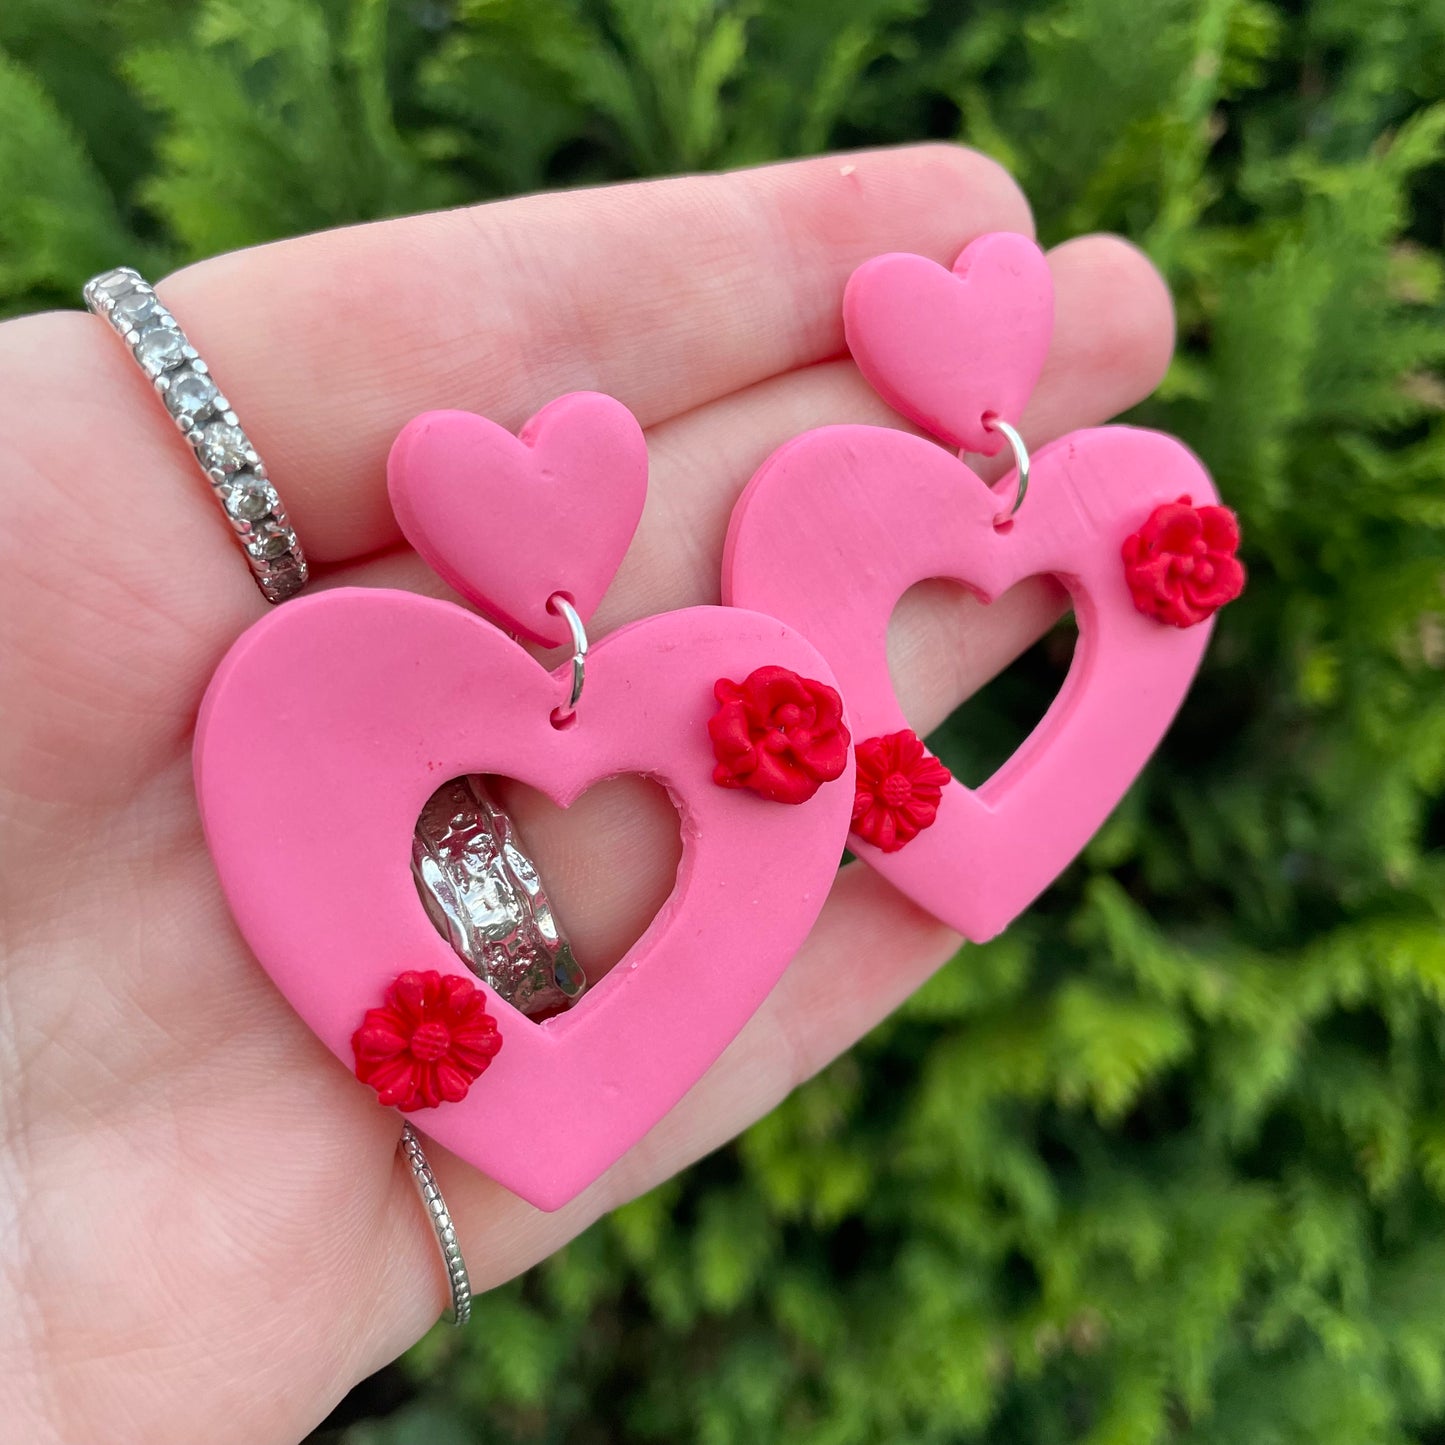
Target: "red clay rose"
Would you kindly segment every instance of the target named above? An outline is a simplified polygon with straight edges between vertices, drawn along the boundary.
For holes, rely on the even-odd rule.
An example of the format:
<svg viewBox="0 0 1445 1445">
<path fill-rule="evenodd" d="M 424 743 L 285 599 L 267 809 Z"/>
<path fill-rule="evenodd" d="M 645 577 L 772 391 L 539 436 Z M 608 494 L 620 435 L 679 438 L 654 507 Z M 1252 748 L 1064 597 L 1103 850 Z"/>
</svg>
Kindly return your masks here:
<svg viewBox="0 0 1445 1445">
<path fill-rule="evenodd" d="M 928 751 L 914 732 L 907 730 L 868 739 L 858 745 L 855 801 L 852 816 L 852 832 L 885 853 L 896 852 L 935 821 L 943 789 L 951 780 L 951 773 Z"/>
<path fill-rule="evenodd" d="M 1232 510 L 1219 506 L 1192 507 L 1189 496 L 1157 507 L 1141 529 L 1126 540 L 1122 550 L 1127 584 L 1139 612 L 1180 629 L 1203 621 L 1242 592 L 1246 578 L 1245 569 L 1235 556 L 1240 540 L 1238 522 Z"/>
<path fill-rule="evenodd" d="M 368 1010 L 352 1040 L 357 1078 L 373 1087 L 382 1103 L 408 1112 L 461 1100 L 501 1048 L 502 1038 L 494 1018 L 486 1010 L 486 995 L 467 978 L 430 971 L 402 972 L 387 989 L 383 1006 Z"/>
<path fill-rule="evenodd" d="M 741 684 L 720 678 L 713 691 L 720 706 L 707 725 L 717 763 L 713 776 L 718 786 L 748 789 L 771 801 L 798 805 L 810 799 L 822 784 L 837 779 L 846 769 L 850 736 L 842 720 L 842 702 L 835 689 L 779 666 L 757 668 Z"/>
</svg>

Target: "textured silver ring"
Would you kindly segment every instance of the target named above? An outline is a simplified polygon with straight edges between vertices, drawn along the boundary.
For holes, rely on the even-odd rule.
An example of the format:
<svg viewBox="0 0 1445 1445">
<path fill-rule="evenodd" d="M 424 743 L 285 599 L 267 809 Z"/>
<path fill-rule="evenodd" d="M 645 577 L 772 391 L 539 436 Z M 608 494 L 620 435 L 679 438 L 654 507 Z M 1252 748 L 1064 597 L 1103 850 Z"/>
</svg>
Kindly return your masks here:
<svg viewBox="0 0 1445 1445">
<path fill-rule="evenodd" d="M 132 267 L 108 271 L 87 282 L 83 295 L 88 309 L 108 322 L 152 382 L 165 407 L 189 443 L 247 557 L 262 592 L 273 604 L 291 597 L 305 585 L 309 573 L 302 549 L 267 471 L 225 397 L 171 313 L 161 303 L 153 289 Z"/>
<path fill-rule="evenodd" d="M 403 1128 L 399 1148 L 411 1172 L 417 1191 L 437 1239 L 448 1281 L 451 1303 L 442 1318 L 456 1326 L 464 1325 L 470 1317 L 472 1293 L 468 1274 L 459 1245 L 453 1221 L 416 1134 L 409 1122 Z"/>
<path fill-rule="evenodd" d="M 514 823 L 481 776 L 471 775 L 450 780 L 434 793 L 423 809 L 413 834 L 412 872 L 421 900 L 434 925 L 469 968 L 510 1005 L 532 1018 L 548 1017 L 570 1006 L 583 992 L 587 981 L 551 908 L 536 867 L 520 846 Z"/>
</svg>

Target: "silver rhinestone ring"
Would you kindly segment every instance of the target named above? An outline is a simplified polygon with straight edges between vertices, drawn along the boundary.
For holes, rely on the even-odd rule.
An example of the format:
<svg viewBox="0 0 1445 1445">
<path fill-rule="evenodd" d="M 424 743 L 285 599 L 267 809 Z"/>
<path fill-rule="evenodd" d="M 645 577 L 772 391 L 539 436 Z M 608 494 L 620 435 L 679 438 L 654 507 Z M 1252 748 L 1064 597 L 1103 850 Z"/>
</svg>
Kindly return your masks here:
<svg viewBox="0 0 1445 1445">
<path fill-rule="evenodd" d="M 472 1293 L 468 1274 L 457 1238 L 454 1223 L 414 1130 L 408 1122 L 403 1129 L 398 1147 L 410 1169 L 417 1191 L 437 1239 L 447 1277 L 450 1294 L 450 1306 L 442 1318 L 457 1326 L 464 1325 L 470 1317 Z"/>
<path fill-rule="evenodd" d="M 83 289 L 87 309 L 106 320 L 129 348 L 135 360 L 151 380 L 170 415 L 188 441 L 246 555 L 262 592 L 273 604 L 291 597 L 305 585 L 309 573 L 303 552 L 265 467 L 204 363 L 150 285 L 132 268 L 118 268 L 93 278 Z"/>
</svg>

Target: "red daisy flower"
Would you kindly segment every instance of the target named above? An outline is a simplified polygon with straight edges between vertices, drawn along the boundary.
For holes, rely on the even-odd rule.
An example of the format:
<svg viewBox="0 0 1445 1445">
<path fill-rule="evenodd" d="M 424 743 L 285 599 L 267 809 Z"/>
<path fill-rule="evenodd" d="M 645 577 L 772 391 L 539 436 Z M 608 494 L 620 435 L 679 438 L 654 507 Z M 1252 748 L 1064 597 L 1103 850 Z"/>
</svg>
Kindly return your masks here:
<svg viewBox="0 0 1445 1445">
<path fill-rule="evenodd" d="M 486 1011 L 486 995 L 467 978 L 430 971 L 403 971 L 387 989 L 383 1006 L 369 1009 L 352 1039 L 356 1077 L 376 1090 L 381 1103 L 408 1112 L 461 1100 L 501 1048 L 502 1038 L 495 1019 Z"/>
<path fill-rule="evenodd" d="M 856 747 L 857 773 L 855 800 L 852 815 L 852 832 L 886 853 L 896 852 L 935 821 L 943 787 L 951 781 L 951 772 L 927 751 L 915 733 L 906 729 L 893 734 L 867 739 Z"/>
<path fill-rule="evenodd" d="M 1232 510 L 1219 506 L 1194 507 L 1188 496 L 1157 507 L 1140 530 L 1125 541 L 1122 552 L 1127 584 L 1139 612 L 1180 629 L 1203 621 L 1242 592 L 1246 578 L 1245 569 L 1235 555 L 1240 542 L 1239 524 Z"/>
</svg>

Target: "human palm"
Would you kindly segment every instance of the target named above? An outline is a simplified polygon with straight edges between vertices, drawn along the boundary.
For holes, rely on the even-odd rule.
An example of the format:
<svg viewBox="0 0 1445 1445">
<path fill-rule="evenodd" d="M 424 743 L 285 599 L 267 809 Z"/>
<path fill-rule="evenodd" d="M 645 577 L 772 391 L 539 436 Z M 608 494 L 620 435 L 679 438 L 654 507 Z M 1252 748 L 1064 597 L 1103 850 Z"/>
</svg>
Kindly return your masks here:
<svg viewBox="0 0 1445 1445">
<path fill-rule="evenodd" d="M 102 324 L 82 314 L 49 314 L 0 325 L 0 890 L 0 1419 L 23 1441 L 296 1442 L 356 1380 L 402 1351 L 438 1316 L 445 1293 L 434 1242 L 395 1149 L 400 1123 L 317 1042 L 274 988 L 230 923 L 200 833 L 189 764 L 196 709 L 212 670 L 236 636 L 267 609 L 231 537 L 147 384 Z M 385 498 L 384 462 L 392 437 L 418 411 L 457 406 L 514 426 L 556 394 L 585 387 L 618 395 L 648 428 L 652 478 L 644 520 L 592 633 L 649 613 L 717 600 L 722 546 L 731 505 L 761 459 L 798 431 L 837 420 L 899 425 L 843 356 L 839 300 L 850 269 L 881 250 L 915 250 L 946 262 L 977 233 L 1030 227 L 1024 198 L 995 165 L 961 148 L 924 147 L 505 203 L 329 233 L 211 260 L 160 286 L 266 459 L 313 564 L 313 587 L 354 584 L 447 593 L 402 541 Z M 518 1274 L 613 1208 L 737 1133 L 870 1027 L 952 953 L 958 939 L 861 867 L 845 867 L 812 936 L 758 1015 L 677 1108 L 585 1195 L 543 1215 L 442 1151 L 430 1149 L 478 1291 Z M 1169 300 L 1147 262 L 1116 239 L 1087 237 L 1052 252 L 1058 320 L 1048 367 L 1021 427 L 1030 444 L 1106 419 L 1153 388 L 1171 351 Z M 509 800 L 589 973 L 620 958 L 668 893 L 677 849 L 676 819 L 661 792 L 635 779 L 595 788 L 565 815 L 518 788 Z M 1062 605 L 1055 585 L 1035 579 L 986 608 L 943 583 L 917 588 L 894 619 L 892 657 L 904 707 L 920 731 L 934 724 L 1043 631 Z M 235 757 L 265 787 L 266 757 Z"/>
</svg>

